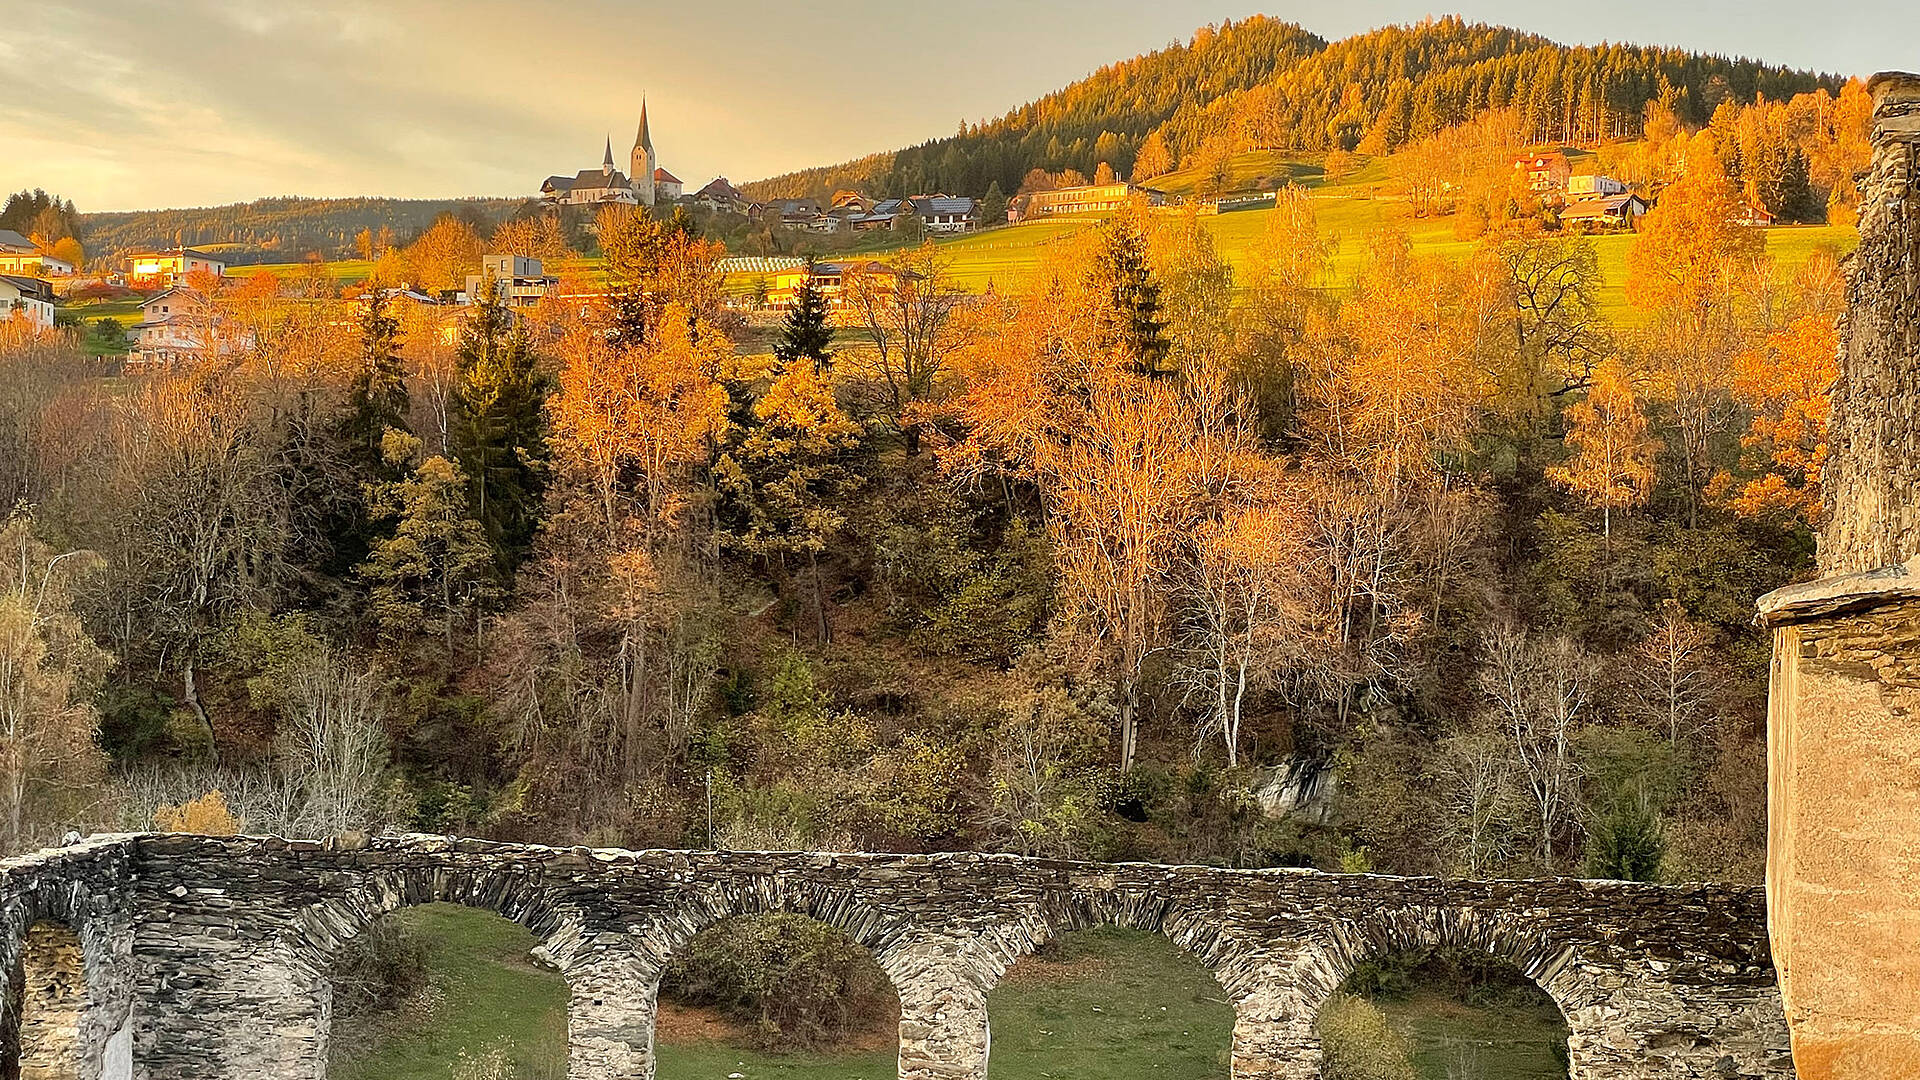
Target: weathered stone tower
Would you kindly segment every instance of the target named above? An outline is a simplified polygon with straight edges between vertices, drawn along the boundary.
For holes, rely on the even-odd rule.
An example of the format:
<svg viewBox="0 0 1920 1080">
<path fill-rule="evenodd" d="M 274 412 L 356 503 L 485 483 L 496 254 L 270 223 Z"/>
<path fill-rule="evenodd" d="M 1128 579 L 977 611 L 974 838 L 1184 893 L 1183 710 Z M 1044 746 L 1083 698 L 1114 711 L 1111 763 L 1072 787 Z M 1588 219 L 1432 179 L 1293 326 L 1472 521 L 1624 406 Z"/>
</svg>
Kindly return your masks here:
<svg viewBox="0 0 1920 1080">
<path fill-rule="evenodd" d="M 1800 1080 L 1872 1080 L 1920 1076 L 1920 76 L 1892 73 L 1874 77 L 1874 160 L 1863 191 L 1860 246 L 1852 260 L 1827 474 L 1829 519 L 1819 546 L 1823 580 L 1778 591 L 1761 600 L 1762 617 L 1775 633 L 1769 729 L 1770 818 L 1768 892 L 1770 931 Z"/>
</svg>

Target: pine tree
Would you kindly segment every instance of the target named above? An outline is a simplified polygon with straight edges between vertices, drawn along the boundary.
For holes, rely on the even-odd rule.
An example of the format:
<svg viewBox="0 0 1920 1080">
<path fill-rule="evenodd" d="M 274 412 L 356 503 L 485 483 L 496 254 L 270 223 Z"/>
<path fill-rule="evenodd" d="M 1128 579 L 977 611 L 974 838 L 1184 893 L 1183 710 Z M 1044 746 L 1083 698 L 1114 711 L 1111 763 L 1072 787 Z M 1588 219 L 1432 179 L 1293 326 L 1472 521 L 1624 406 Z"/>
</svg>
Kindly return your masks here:
<svg viewBox="0 0 1920 1080">
<path fill-rule="evenodd" d="M 1101 315 L 1105 337 L 1141 375 L 1161 373 L 1170 347 L 1165 335 L 1166 321 L 1161 314 L 1160 291 L 1148 261 L 1146 236 L 1128 215 L 1115 216 L 1102 226 L 1101 244 L 1092 273 L 1097 290 L 1110 302 Z"/>
<path fill-rule="evenodd" d="M 774 349 L 775 356 L 785 366 L 802 359 L 814 361 L 824 367 L 830 365 L 832 356 L 831 345 L 833 331 L 828 322 L 828 301 L 815 283 L 812 263 L 809 259 L 807 273 L 794 293 L 793 301 L 787 312 L 780 339 Z"/>
<path fill-rule="evenodd" d="M 526 331 L 513 326 L 511 314 L 499 304 L 495 291 L 490 285 L 476 306 L 458 350 L 459 376 L 453 400 L 453 449 L 469 482 L 474 513 L 483 526 L 502 574 L 510 573 L 527 553 L 537 528 L 547 455 L 544 406 L 548 380 L 539 370 Z"/>
<path fill-rule="evenodd" d="M 994 179 L 989 185 L 977 208 L 978 216 L 978 227 L 983 228 L 1005 224 L 1008 200 L 999 181 Z"/>
</svg>

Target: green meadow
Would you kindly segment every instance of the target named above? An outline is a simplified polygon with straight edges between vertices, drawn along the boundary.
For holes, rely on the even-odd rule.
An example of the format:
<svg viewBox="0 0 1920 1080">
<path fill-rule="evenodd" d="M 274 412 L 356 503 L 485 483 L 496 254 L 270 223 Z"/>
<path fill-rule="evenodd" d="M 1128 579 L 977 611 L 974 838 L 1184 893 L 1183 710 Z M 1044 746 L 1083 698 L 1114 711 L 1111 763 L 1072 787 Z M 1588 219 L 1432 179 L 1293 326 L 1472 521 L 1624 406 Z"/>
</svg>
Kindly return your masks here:
<svg viewBox="0 0 1920 1080">
<path fill-rule="evenodd" d="M 993 1034 L 989 1073 L 997 1080 L 1227 1080 L 1233 1014 L 1219 985 L 1206 970 L 1160 935 L 1105 927 L 1070 934 L 1011 968 L 988 998 Z M 437 903 L 396 913 L 427 941 L 427 990 L 396 1014 L 360 1031 L 335 1030 L 331 1080 L 557 1080 L 564 1075 L 566 987 L 558 974 L 531 961 L 532 934 L 491 913 Z M 1482 1080 L 1564 1080 L 1555 1049 L 1564 1046 L 1556 1015 L 1514 1006 L 1471 1006 L 1433 989 L 1379 1001 L 1392 1023 L 1412 1039 L 1421 1080 L 1447 1080 L 1464 1060 Z M 879 1031 L 843 1052 L 778 1053 L 752 1049 L 728 1023 L 698 1011 L 665 1005 L 657 1042 L 658 1080 L 888 1080 L 896 1074 L 896 1044 L 891 1031 Z"/>
</svg>

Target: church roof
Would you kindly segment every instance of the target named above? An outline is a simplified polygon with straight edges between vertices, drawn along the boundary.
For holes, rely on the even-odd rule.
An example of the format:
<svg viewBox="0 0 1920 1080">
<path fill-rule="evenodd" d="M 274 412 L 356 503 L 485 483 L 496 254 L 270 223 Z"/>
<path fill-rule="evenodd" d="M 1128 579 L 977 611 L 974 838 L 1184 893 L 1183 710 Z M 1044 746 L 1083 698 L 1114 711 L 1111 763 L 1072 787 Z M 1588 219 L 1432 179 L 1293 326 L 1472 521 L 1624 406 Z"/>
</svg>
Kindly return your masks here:
<svg viewBox="0 0 1920 1080">
<path fill-rule="evenodd" d="M 643 96 L 643 102 L 635 144 L 636 148 L 644 149 L 651 155 L 653 148 L 651 143 L 647 115 L 646 103 Z"/>
<path fill-rule="evenodd" d="M 599 168 L 581 171 L 570 183 L 570 187 L 585 190 L 603 189 L 632 186 L 627 177 L 616 169 L 608 173 Z"/>
<path fill-rule="evenodd" d="M 663 168 L 656 168 L 654 172 L 653 177 L 656 182 L 681 183 L 679 179 Z"/>
<path fill-rule="evenodd" d="M 566 191 L 571 187 L 574 181 L 572 177 L 561 175 L 550 175 L 541 186 L 541 190 Z"/>
<path fill-rule="evenodd" d="M 603 160 L 603 169 L 609 172 L 613 171 L 614 167 L 614 161 L 611 149 L 611 140 L 609 136 L 606 142 L 605 154 Z"/>
</svg>

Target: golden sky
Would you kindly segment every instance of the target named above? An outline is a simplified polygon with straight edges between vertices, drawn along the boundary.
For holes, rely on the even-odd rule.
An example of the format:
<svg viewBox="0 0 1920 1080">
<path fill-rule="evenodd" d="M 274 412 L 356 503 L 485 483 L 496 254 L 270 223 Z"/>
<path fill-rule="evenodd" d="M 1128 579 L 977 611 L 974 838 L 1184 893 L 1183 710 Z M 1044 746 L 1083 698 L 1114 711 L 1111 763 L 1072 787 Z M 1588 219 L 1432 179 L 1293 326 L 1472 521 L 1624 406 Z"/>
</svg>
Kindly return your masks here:
<svg viewBox="0 0 1920 1080">
<path fill-rule="evenodd" d="M 989 118 L 1112 61 L 1187 38 L 1196 26 L 1259 9 L 1189 0 L 862 0 L 701 4 L 606 0 L 0 0 L 0 191 L 39 186 L 73 199 L 83 211 L 215 204 L 282 194 L 428 196 L 531 194 L 546 175 L 596 166 L 609 133 L 623 169 L 644 93 L 661 162 L 692 188 L 720 173 L 741 181 L 951 134 L 961 119 Z M 1455 6 L 1466 17 L 1520 27 L 1573 43 L 1621 36 L 1852 74 L 1888 67 L 1920 68 L 1920 0 L 1842 0 L 1819 15 L 1803 0 L 1677 3 L 1672 0 L 1615 0 L 1602 6 L 1489 0 Z M 1266 9 L 1331 39 L 1428 14 L 1421 0 L 1300 0 Z"/>
</svg>

